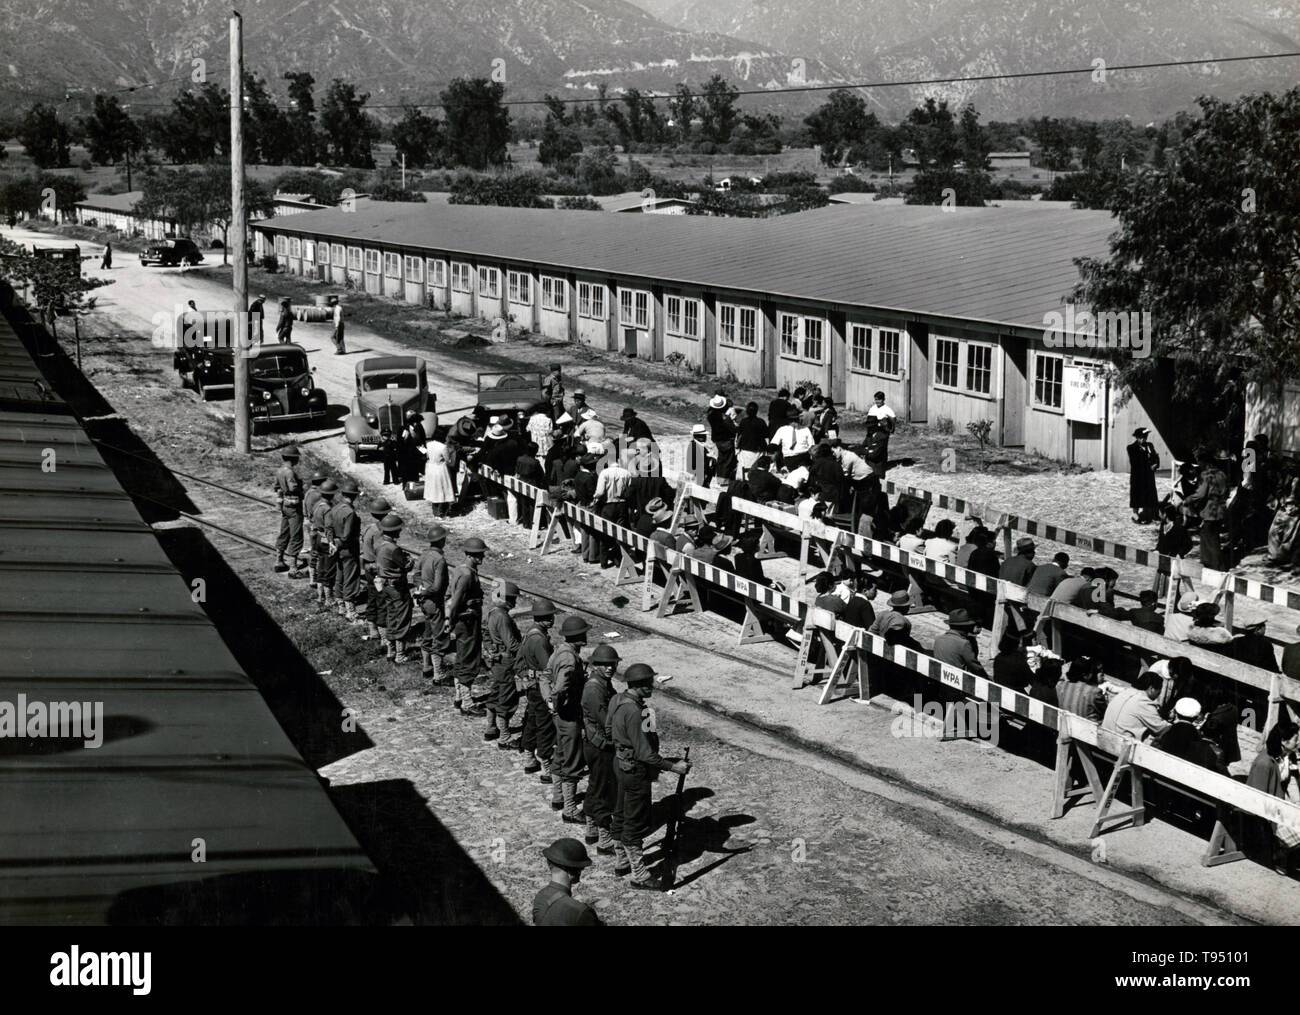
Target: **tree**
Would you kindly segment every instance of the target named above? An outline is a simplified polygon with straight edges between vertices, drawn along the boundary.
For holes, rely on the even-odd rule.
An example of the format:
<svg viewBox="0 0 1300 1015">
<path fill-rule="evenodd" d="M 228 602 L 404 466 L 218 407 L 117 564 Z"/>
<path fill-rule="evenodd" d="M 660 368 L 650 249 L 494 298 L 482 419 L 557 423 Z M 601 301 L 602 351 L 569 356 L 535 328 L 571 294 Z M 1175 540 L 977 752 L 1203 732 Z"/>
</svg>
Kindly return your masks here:
<svg viewBox="0 0 1300 1015">
<path fill-rule="evenodd" d="M 544 165 L 567 169 L 571 172 L 575 162 L 574 157 L 583 152 L 583 142 L 576 128 L 552 115 L 548 115 L 543 128 L 542 136 L 538 150 L 538 160 Z"/>
<path fill-rule="evenodd" d="M 1035 123 L 1034 133 L 1042 152 L 1041 157 L 1042 163 L 1046 168 L 1056 171 L 1068 169 L 1073 159 L 1073 155 L 1069 130 L 1062 122 L 1049 117 L 1045 117 Z"/>
<path fill-rule="evenodd" d="M 223 264 L 228 264 L 229 230 L 234 221 L 232 211 L 230 183 L 230 166 L 220 163 L 204 166 L 198 175 L 196 192 L 192 197 L 198 221 L 203 224 L 211 223 L 221 229 Z M 247 179 L 243 195 L 247 217 L 271 215 L 274 205 L 273 194 L 261 180 Z"/>
<path fill-rule="evenodd" d="M 915 149 L 921 168 L 950 169 L 960 157 L 961 148 L 952 113 L 946 101 L 936 103 L 933 98 L 926 98 L 924 104 L 911 110 L 900 128 L 908 146 Z"/>
<path fill-rule="evenodd" d="M 41 201 L 41 185 L 35 176 L 16 176 L 0 181 L 0 212 L 7 217 L 33 216 L 38 213 Z"/>
<path fill-rule="evenodd" d="M 76 202 L 86 199 L 87 194 L 86 189 L 75 177 L 48 172 L 40 174 L 36 186 L 41 193 L 48 188 L 54 192 L 56 216 L 58 221 L 70 221 L 74 216 Z"/>
<path fill-rule="evenodd" d="M 292 156 L 292 135 L 287 118 L 271 97 L 264 79 L 246 70 L 243 78 L 245 143 L 245 157 L 247 162 L 278 165 L 283 164 Z"/>
<path fill-rule="evenodd" d="M 333 164 L 358 168 L 374 168 L 372 145 L 380 137 L 380 131 L 375 121 L 364 112 L 363 108 L 369 97 L 368 92 L 358 95 L 354 85 L 336 77 L 331 81 L 322 104 L 320 118 L 323 144 Z"/>
<path fill-rule="evenodd" d="M 469 79 L 459 78 L 439 94 L 446 118 L 446 144 L 451 163 L 478 170 L 504 163 L 510 128 L 509 114 L 502 102 L 505 85 L 482 78 Z"/>
<path fill-rule="evenodd" d="M 986 171 L 989 167 L 989 153 L 993 150 L 987 134 L 979 123 L 979 115 L 973 105 L 967 104 L 962 110 L 959 123 L 959 138 L 960 158 L 964 162 L 967 171 Z"/>
<path fill-rule="evenodd" d="M 1126 390 L 1139 390 L 1155 375 L 1163 359 L 1172 359 L 1174 405 L 1187 409 L 1187 419 L 1211 423 L 1239 412 L 1246 385 L 1257 384 L 1262 395 L 1280 399 L 1282 384 L 1300 376 L 1300 274 L 1294 269 L 1300 258 L 1300 160 L 1295 159 L 1294 138 L 1300 123 L 1300 87 L 1278 96 L 1268 93 L 1248 95 L 1232 103 L 1201 97 L 1201 120 L 1171 153 L 1165 171 L 1142 170 L 1124 175 L 1113 204 L 1120 228 L 1111 237 L 1109 259 L 1079 259 L 1081 277 L 1072 298 L 1096 311 L 1150 312 L 1151 332 L 1150 356 L 1136 356 L 1126 349 L 1109 350 Z"/>
<path fill-rule="evenodd" d="M 844 89 L 835 89 L 822 106 L 805 118 L 810 140 L 820 148 L 820 157 L 824 166 L 839 165 L 853 146 L 866 140 L 869 131 L 876 129 L 879 125 L 877 118 L 867 110 L 865 100 L 857 93 Z"/>
<path fill-rule="evenodd" d="M 617 193 L 620 188 L 618 181 L 617 162 L 614 152 L 607 147 L 596 147 L 583 152 L 578 162 L 575 175 L 579 181 L 585 185 L 593 195 Z"/>
<path fill-rule="evenodd" d="M 287 117 L 289 136 L 289 156 L 295 164 L 307 166 L 316 165 L 319 143 L 315 121 L 314 78 L 309 72 L 285 72 L 282 77 L 289 82 L 288 94 L 291 110 Z"/>
<path fill-rule="evenodd" d="M 230 94 L 212 82 L 206 82 L 199 89 L 182 91 L 174 98 L 169 112 L 151 122 L 155 143 L 174 164 L 202 163 L 209 161 L 220 155 L 228 156 L 230 148 Z"/>
<path fill-rule="evenodd" d="M 674 96 L 668 100 L 668 105 L 680 143 L 688 143 L 692 135 L 692 120 L 695 115 L 698 105 L 697 99 L 688 84 L 683 82 L 677 84 Z"/>
<path fill-rule="evenodd" d="M 139 126 L 121 106 L 116 96 L 97 93 L 94 99 L 92 114 L 84 122 L 87 146 L 91 159 L 101 165 L 112 165 L 139 151 L 144 142 L 144 136 Z"/>
<path fill-rule="evenodd" d="M 544 197 L 541 178 L 532 173 L 519 173 L 497 177 L 480 177 L 468 172 L 461 172 L 453 182 L 449 204 L 480 205 L 495 205 L 528 208 L 552 208 L 550 200 Z"/>
<path fill-rule="evenodd" d="M 427 203 L 427 199 L 422 192 L 403 189 L 400 184 L 390 180 L 382 180 L 368 188 L 368 197 L 375 201 L 396 202 Z"/>
<path fill-rule="evenodd" d="M 60 121 L 56 111 L 53 107 L 38 103 L 30 108 L 24 117 L 17 134 L 18 140 L 22 143 L 27 154 L 40 169 L 66 167 L 70 164 L 70 138 L 67 126 Z"/>
<path fill-rule="evenodd" d="M 14 288 L 26 288 L 31 303 L 37 308 L 39 318 L 57 338 L 55 321 L 57 316 L 81 316 L 92 309 L 95 301 L 87 295 L 99 287 L 112 284 L 112 280 L 83 277 L 76 263 L 39 256 L 21 245 L 0 237 L 0 278 Z"/>
<path fill-rule="evenodd" d="M 719 144 L 729 141 L 740 116 L 734 105 L 739 96 L 739 91 L 731 85 L 719 74 L 715 73 L 705 85 L 702 91 L 703 104 L 702 115 L 702 133 L 705 138 Z"/>
<path fill-rule="evenodd" d="M 399 157 L 405 154 L 407 166 L 420 169 L 427 165 L 440 163 L 444 141 L 441 123 L 414 106 L 406 106 L 403 110 L 403 118 L 391 129 L 391 139 Z"/>
</svg>

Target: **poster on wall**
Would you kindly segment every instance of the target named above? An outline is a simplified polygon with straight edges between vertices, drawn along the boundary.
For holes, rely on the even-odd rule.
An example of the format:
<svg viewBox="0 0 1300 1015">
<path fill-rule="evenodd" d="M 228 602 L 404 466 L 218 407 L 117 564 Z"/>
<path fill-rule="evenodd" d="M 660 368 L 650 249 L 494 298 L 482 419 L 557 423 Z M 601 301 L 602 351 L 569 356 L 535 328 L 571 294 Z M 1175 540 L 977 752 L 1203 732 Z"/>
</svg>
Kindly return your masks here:
<svg viewBox="0 0 1300 1015">
<path fill-rule="evenodd" d="M 1105 416 L 1105 366 L 1101 363 L 1075 360 L 1063 368 L 1063 407 L 1066 418 L 1074 422 L 1101 424 Z"/>
</svg>

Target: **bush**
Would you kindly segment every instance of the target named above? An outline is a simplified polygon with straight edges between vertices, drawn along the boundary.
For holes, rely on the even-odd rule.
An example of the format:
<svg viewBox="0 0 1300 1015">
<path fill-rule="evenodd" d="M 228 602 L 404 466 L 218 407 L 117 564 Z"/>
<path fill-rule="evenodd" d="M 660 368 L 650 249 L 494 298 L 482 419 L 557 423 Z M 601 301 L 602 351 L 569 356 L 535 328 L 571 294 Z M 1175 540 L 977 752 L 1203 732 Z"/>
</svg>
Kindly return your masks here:
<svg viewBox="0 0 1300 1015">
<path fill-rule="evenodd" d="M 85 158 L 80 162 L 79 167 L 83 171 L 88 172 L 93 171 L 94 165 L 90 158 Z"/>
<path fill-rule="evenodd" d="M 935 421 L 935 429 L 937 433 L 947 436 L 953 434 L 955 430 L 954 422 L 951 418 L 946 416 L 938 416 Z"/>
<path fill-rule="evenodd" d="M 770 173 L 762 178 L 762 188 L 768 191 L 783 191 L 798 187 L 811 186 L 816 186 L 816 175 L 810 171 L 782 171 Z"/>
<path fill-rule="evenodd" d="M 376 201 L 395 202 L 427 203 L 427 199 L 420 190 L 403 190 L 399 184 L 384 181 L 373 186 L 369 192 L 370 198 Z"/>
<path fill-rule="evenodd" d="M 581 196 L 566 196 L 559 198 L 555 208 L 562 210 L 576 210 L 603 211 L 602 206 L 591 197 L 583 195 Z"/>
<path fill-rule="evenodd" d="M 267 272 L 272 274 L 277 272 L 279 268 L 277 256 L 273 253 L 264 255 L 260 262 L 261 268 Z"/>
<path fill-rule="evenodd" d="M 850 192 L 857 192 L 874 193 L 877 188 L 873 183 L 867 182 L 854 175 L 841 175 L 832 179 L 826 188 L 828 193 L 833 195 Z"/>
</svg>

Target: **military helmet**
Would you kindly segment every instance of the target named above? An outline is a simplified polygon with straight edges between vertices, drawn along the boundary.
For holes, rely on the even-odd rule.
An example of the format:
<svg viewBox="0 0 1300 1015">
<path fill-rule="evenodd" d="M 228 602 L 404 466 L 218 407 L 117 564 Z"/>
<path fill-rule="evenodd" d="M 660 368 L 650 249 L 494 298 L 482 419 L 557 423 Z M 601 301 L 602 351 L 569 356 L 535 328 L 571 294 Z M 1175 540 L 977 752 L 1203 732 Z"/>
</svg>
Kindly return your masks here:
<svg viewBox="0 0 1300 1015">
<path fill-rule="evenodd" d="M 322 483 L 328 479 L 328 475 L 324 469 L 318 468 L 313 473 L 311 477 L 311 482 L 314 486 Z"/>
<path fill-rule="evenodd" d="M 428 539 L 431 545 L 437 545 L 445 542 L 447 535 L 446 529 L 441 524 L 433 524 L 428 533 Z"/>
<path fill-rule="evenodd" d="M 501 587 L 501 593 L 502 597 L 507 599 L 512 598 L 517 598 L 520 592 L 519 588 L 515 583 L 508 581 L 504 581 Z"/>
<path fill-rule="evenodd" d="M 554 617 L 556 610 L 554 604 L 546 598 L 534 598 L 532 608 L 532 615 L 534 619 L 545 619 Z"/>
<path fill-rule="evenodd" d="M 297 460 L 301 457 L 299 449 L 296 444 L 290 444 L 281 450 L 281 458 L 288 460 Z"/>
<path fill-rule="evenodd" d="M 578 870 L 591 866 L 592 862 L 584 844 L 573 838 L 566 837 L 558 839 L 549 846 L 541 851 L 544 858 L 559 867 L 569 870 Z"/>
<path fill-rule="evenodd" d="M 603 643 L 595 648 L 590 658 L 590 663 L 596 665 L 616 665 L 619 661 L 619 655 L 612 645 Z"/>
<path fill-rule="evenodd" d="M 629 686 L 650 685 L 653 681 L 655 673 L 652 667 L 644 663 L 634 663 L 625 670 L 623 679 Z"/>
<path fill-rule="evenodd" d="M 587 621 L 580 617 L 572 614 L 565 618 L 561 625 L 560 632 L 562 636 L 567 638 L 583 636 L 588 632 L 590 626 Z"/>
<path fill-rule="evenodd" d="M 393 533 L 400 532 L 403 527 L 403 520 L 397 513 L 390 513 L 382 519 L 380 526 L 381 530 L 386 533 Z"/>
<path fill-rule="evenodd" d="M 467 554 L 485 554 L 488 548 L 482 539 L 477 537 L 470 537 L 462 546 L 462 550 Z"/>
<path fill-rule="evenodd" d="M 320 492 L 325 496 L 334 496 L 338 491 L 339 487 L 333 480 L 327 478 L 320 484 Z"/>
<path fill-rule="evenodd" d="M 370 513 L 378 518 L 382 518 L 392 511 L 392 507 L 388 500 L 381 497 L 373 503 L 370 509 Z"/>
<path fill-rule="evenodd" d="M 356 495 L 360 492 L 359 487 L 355 479 L 350 476 L 345 476 L 338 486 L 338 492 L 347 495 Z"/>
</svg>

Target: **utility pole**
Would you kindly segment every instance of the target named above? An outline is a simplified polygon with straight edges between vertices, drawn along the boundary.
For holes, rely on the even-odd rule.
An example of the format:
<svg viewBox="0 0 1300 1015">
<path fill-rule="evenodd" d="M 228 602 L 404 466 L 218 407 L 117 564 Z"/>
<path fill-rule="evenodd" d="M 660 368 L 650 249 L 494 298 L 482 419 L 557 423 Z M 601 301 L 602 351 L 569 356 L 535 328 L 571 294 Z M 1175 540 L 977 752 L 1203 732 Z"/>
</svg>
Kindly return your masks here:
<svg viewBox="0 0 1300 1015">
<path fill-rule="evenodd" d="M 233 356 L 234 378 L 234 448 L 237 453 L 250 454 L 249 365 L 247 355 L 250 345 L 247 288 L 247 223 L 244 190 L 243 131 L 243 70 L 242 15 L 232 10 L 230 21 L 230 61 L 231 193 L 232 241 L 235 248 L 232 275 L 236 349 Z"/>
<path fill-rule="evenodd" d="M 406 157 L 405 152 L 401 152 L 401 188 L 404 192 L 406 189 Z"/>
</svg>

